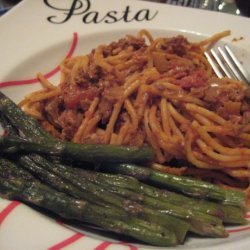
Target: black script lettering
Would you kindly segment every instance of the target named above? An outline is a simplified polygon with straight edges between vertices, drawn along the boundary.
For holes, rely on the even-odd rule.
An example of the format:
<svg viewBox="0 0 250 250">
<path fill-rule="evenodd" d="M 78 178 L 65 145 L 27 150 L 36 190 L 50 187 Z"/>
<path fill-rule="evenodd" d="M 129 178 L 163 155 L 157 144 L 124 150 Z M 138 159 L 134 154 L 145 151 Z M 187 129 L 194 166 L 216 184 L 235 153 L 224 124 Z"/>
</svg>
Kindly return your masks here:
<svg viewBox="0 0 250 250">
<path fill-rule="evenodd" d="M 48 21 L 55 24 L 60 24 L 64 23 L 70 19 L 73 15 L 80 15 L 86 13 L 90 8 L 91 7 L 90 0 L 85 0 L 85 6 L 81 0 L 73 0 L 71 5 L 69 8 L 65 9 L 66 8 L 61 8 L 51 5 L 50 0 L 44 0 L 44 3 L 49 7 L 58 11 L 62 11 L 65 16 L 65 18 L 61 20 L 59 18 L 59 21 L 55 19 L 58 19 L 58 16 L 51 16 L 47 18 Z M 82 11 L 78 12 L 76 12 L 80 10 Z"/>
<path fill-rule="evenodd" d="M 158 11 L 155 12 L 154 15 L 153 14 L 150 18 L 150 10 L 148 9 L 141 9 L 143 10 L 138 11 L 134 17 L 134 19 L 138 21 L 142 21 L 146 20 L 149 21 L 153 19 L 158 13 Z"/>
<path fill-rule="evenodd" d="M 109 24 L 117 22 L 118 20 L 116 16 L 117 15 L 117 11 L 109 11 L 106 16 L 106 18 L 104 22 Z"/>
<path fill-rule="evenodd" d="M 133 18 L 129 19 L 129 14 L 131 11 L 130 10 L 130 6 L 126 6 L 123 17 L 119 20 L 123 20 L 122 19 L 126 22 L 130 22 L 133 21 Z"/>
<path fill-rule="evenodd" d="M 101 23 L 104 19 L 105 17 L 99 20 L 98 17 L 99 19 L 99 13 L 95 11 L 91 11 L 87 13 L 83 16 L 82 21 L 87 24 L 92 23 Z"/>
<path fill-rule="evenodd" d="M 126 6 L 123 11 L 111 10 L 105 13 L 100 12 L 91 10 L 91 0 L 72 0 L 71 5 L 67 8 L 63 8 L 56 6 L 52 4 L 52 0 L 44 0 L 44 2 L 48 7 L 57 11 L 63 15 L 55 15 L 47 17 L 48 21 L 54 24 L 61 24 L 66 22 L 70 20 L 72 16 L 78 15 L 82 15 L 82 22 L 86 24 L 94 23 L 97 24 L 102 22 L 110 24 L 122 21 L 128 23 L 134 21 L 140 22 L 143 21 L 149 21 L 155 18 L 158 13 L 158 10 L 153 13 L 148 9 L 143 9 L 136 11 L 132 11 L 130 5 Z M 63 1 L 67 3 L 71 1 Z"/>
</svg>

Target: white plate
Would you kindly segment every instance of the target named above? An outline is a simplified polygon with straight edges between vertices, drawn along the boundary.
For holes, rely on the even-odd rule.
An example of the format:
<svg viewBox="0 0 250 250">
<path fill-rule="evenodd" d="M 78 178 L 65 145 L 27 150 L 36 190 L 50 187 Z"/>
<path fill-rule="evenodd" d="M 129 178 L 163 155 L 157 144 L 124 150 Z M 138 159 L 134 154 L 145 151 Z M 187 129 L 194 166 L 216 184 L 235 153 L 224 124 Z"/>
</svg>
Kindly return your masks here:
<svg viewBox="0 0 250 250">
<path fill-rule="evenodd" d="M 232 36 L 224 40 L 232 44 L 234 49 L 246 67 L 250 72 L 250 19 L 236 16 L 207 11 L 132 0 L 105 0 L 79 0 L 75 1 L 61 0 L 24 0 L 0 19 L 0 27 L 1 35 L 0 44 L 1 52 L 0 87 L 3 92 L 17 102 L 21 100 L 25 94 L 40 87 L 34 77 L 38 71 L 48 75 L 50 80 L 57 81 L 58 77 L 57 64 L 67 56 L 87 53 L 98 44 L 110 42 L 129 33 L 134 33 L 143 28 L 150 30 L 155 36 L 161 35 L 170 36 L 178 33 L 182 33 L 192 40 L 198 40 L 202 38 L 227 29 L 232 30 Z M 78 232 L 55 221 L 19 203 L 0 199 L 0 250 L 24 250 L 42 250 L 46 249 L 55 250 L 63 249 L 72 250 L 82 249 L 87 250 L 108 250 L 163 249 L 159 248 L 137 244 L 119 242 L 114 238 L 88 231 Z M 245 225 L 240 227 L 228 228 L 230 235 L 228 239 L 214 239 L 188 238 L 185 245 L 167 249 L 228 249 L 237 249 L 244 250 L 249 249 L 250 241 L 250 227 Z M 18 85 L 24 81 L 30 84 Z M 109 11 L 109 17 L 105 16 Z"/>
</svg>

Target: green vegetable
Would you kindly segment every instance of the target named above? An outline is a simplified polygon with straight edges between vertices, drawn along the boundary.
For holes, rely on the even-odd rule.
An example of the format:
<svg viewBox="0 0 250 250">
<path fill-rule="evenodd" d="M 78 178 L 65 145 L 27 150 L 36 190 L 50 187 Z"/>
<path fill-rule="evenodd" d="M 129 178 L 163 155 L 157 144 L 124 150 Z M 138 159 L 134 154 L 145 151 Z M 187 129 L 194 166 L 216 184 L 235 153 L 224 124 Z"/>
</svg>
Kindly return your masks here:
<svg viewBox="0 0 250 250">
<path fill-rule="evenodd" d="M 130 191 L 131 196 L 142 200 L 145 195 L 150 197 L 155 198 L 160 201 L 170 203 L 179 206 L 188 210 L 192 209 L 197 211 L 218 217 L 227 223 L 244 224 L 248 223 L 245 217 L 245 210 L 241 208 L 233 206 L 225 205 L 210 201 L 206 200 L 189 197 L 185 195 L 169 191 L 165 189 L 160 189 L 150 185 L 144 184 L 131 176 L 127 176 L 118 174 L 110 174 L 98 172 L 90 171 L 78 168 L 72 168 L 68 167 L 67 170 L 73 172 L 77 176 L 83 178 L 87 178 L 92 181 L 100 185 L 114 186 L 114 192 L 117 192 L 117 190 L 125 190 L 120 193 L 125 192 L 129 194 Z"/>
<path fill-rule="evenodd" d="M 5 119 L 7 119 L 9 123 L 28 138 L 31 138 L 37 141 L 42 139 L 45 140 L 53 140 L 53 137 L 50 135 L 44 130 L 41 127 L 37 121 L 23 112 L 15 103 L 0 91 L 0 113 L 5 116 Z"/>
<path fill-rule="evenodd" d="M 0 147 L 2 151 L 6 153 L 11 152 L 11 153 L 20 152 L 31 152 L 50 155 L 53 156 L 59 156 L 63 158 L 72 158 L 76 160 L 95 163 L 100 162 L 119 162 L 117 163 L 126 162 L 147 162 L 151 160 L 153 156 L 153 152 L 151 148 L 146 146 L 144 147 L 130 147 L 113 145 L 93 144 L 80 144 L 69 142 L 61 141 L 57 140 L 45 141 L 37 141 L 35 142 L 30 140 L 15 136 L 6 136 L 4 137 L 0 137 Z"/>
<path fill-rule="evenodd" d="M 134 200 L 129 197 L 123 197 L 110 192 L 111 186 L 105 188 L 95 184 L 86 179 L 80 178 L 70 172 L 70 168 L 62 165 L 56 165 L 38 155 L 31 155 L 31 159 L 26 156 L 21 156 L 18 162 L 24 168 L 30 171 L 44 182 L 61 192 L 65 192 L 77 198 L 82 198 L 90 202 L 105 206 L 115 206 L 127 212 L 131 216 L 141 218 L 147 221 L 156 223 L 162 226 L 173 229 L 177 236 L 179 242 L 183 242 L 187 232 L 190 227 L 189 223 L 185 222 L 167 214 L 165 215 L 150 208 L 147 204 L 143 205 Z"/>
<path fill-rule="evenodd" d="M 183 208 L 179 206 L 174 205 L 168 202 L 161 202 L 160 198 L 158 200 L 148 196 L 144 196 L 144 204 L 145 205 L 141 206 L 137 203 L 130 200 L 125 199 L 125 200 L 121 198 L 121 192 L 117 195 L 106 191 L 113 187 L 111 183 L 104 188 L 100 183 L 95 183 L 85 176 L 81 175 L 80 176 L 73 174 L 69 167 L 57 164 L 53 165 L 49 162 L 37 155 L 31 157 L 35 162 L 44 168 L 46 168 L 49 172 L 53 172 L 57 175 L 67 180 L 76 186 L 84 191 L 88 191 L 96 195 L 96 199 L 100 200 L 125 209 L 132 208 L 132 212 L 136 211 L 139 216 L 143 216 L 143 218 L 153 221 L 157 221 L 158 223 L 162 223 L 167 220 L 163 215 L 170 215 L 188 222 L 192 225 L 190 230 L 199 234 L 214 237 L 223 237 L 227 235 L 222 224 L 221 219 L 211 216 L 207 214 L 198 212 L 194 210 L 189 209 L 189 210 Z M 130 199 L 130 194 L 125 197 Z M 148 208 L 152 207 L 153 211 Z M 158 220 L 159 217 L 162 220 Z"/>
<path fill-rule="evenodd" d="M 129 216 L 126 212 L 120 210 L 114 207 L 105 206 L 105 207 L 96 205 L 81 199 L 77 199 L 49 187 L 36 180 L 29 174 L 24 171 L 5 159 L 1 159 L 0 168 L 0 195 L 5 198 L 14 199 L 46 209 L 66 219 L 70 219 L 93 224 L 114 232 L 130 236 L 149 244 L 161 246 L 167 246 L 176 245 L 178 242 L 174 233 L 170 230 L 157 224 Z"/>
<path fill-rule="evenodd" d="M 228 190 L 223 189 L 216 185 L 210 183 L 187 177 L 183 176 L 178 176 L 165 173 L 148 168 L 132 164 L 114 164 L 116 165 L 109 164 L 105 164 L 99 167 L 104 171 L 121 174 L 125 175 L 132 176 L 137 179 L 160 187 L 165 188 L 172 190 L 194 197 L 202 199 L 206 199 L 215 201 L 219 202 L 223 204 L 235 206 L 244 208 L 246 204 L 245 205 L 246 198 L 243 192 Z"/>
</svg>

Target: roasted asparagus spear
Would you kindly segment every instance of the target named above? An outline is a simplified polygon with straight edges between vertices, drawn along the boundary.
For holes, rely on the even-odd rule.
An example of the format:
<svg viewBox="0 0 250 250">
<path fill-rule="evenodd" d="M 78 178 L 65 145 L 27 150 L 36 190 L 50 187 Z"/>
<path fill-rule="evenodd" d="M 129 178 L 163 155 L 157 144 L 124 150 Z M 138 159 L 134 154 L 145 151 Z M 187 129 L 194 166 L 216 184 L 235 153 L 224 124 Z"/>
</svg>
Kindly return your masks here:
<svg viewBox="0 0 250 250">
<path fill-rule="evenodd" d="M 129 236 L 149 244 L 163 246 L 169 246 L 179 243 L 174 232 L 155 223 L 129 216 L 129 214 L 122 210 L 113 206 L 100 206 L 84 200 L 74 198 L 64 193 L 60 192 L 45 185 L 35 179 L 27 172 L 19 168 L 13 163 L 5 159 L 1 158 L 0 167 L 0 196 L 10 199 L 14 199 L 46 209 L 66 219 L 72 219 L 77 221 L 90 223 L 111 231 Z"/>
<path fill-rule="evenodd" d="M 245 205 L 246 198 L 244 193 L 239 191 L 227 190 L 223 189 L 216 185 L 206 182 L 183 176 L 179 176 L 173 175 L 137 165 L 124 163 L 125 164 L 114 164 L 116 165 L 109 164 L 105 164 L 99 167 L 104 171 L 131 176 L 137 179 L 157 186 L 182 193 L 192 197 L 211 200 L 216 201 L 223 204 L 235 206 L 244 208 L 246 204 Z"/>
</svg>

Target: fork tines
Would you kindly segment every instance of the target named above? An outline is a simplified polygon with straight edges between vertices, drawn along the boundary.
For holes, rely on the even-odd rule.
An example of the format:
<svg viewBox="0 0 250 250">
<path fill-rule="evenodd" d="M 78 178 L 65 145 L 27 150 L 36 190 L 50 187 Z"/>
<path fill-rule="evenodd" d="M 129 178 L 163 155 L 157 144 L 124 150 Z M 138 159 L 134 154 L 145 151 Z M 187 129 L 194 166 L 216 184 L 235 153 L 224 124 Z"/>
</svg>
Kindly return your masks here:
<svg viewBox="0 0 250 250">
<path fill-rule="evenodd" d="M 250 83 L 250 77 L 247 71 L 245 70 L 240 62 L 232 51 L 227 44 L 226 46 L 219 47 L 216 49 L 212 49 L 208 52 L 205 52 L 205 55 L 207 58 L 214 71 L 219 78 L 226 76 L 229 78 L 233 79 L 237 79 L 244 82 L 249 83 Z"/>
</svg>

